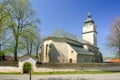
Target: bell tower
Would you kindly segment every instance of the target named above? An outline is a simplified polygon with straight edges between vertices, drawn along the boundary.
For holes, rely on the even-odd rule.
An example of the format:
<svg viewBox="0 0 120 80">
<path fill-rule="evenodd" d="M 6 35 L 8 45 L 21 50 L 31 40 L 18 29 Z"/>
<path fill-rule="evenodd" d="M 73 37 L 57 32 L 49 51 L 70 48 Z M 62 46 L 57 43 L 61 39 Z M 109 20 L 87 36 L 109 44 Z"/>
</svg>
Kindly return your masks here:
<svg viewBox="0 0 120 80">
<path fill-rule="evenodd" d="M 97 37 L 96 26 L 93 20 L 92 20 L 90 12 L 89 11 L 87 18 L 84 23 L 82 37 L 83 39 L 90 42 L 91 44 L 96 45 L 97 45 Z"/>
</svg>

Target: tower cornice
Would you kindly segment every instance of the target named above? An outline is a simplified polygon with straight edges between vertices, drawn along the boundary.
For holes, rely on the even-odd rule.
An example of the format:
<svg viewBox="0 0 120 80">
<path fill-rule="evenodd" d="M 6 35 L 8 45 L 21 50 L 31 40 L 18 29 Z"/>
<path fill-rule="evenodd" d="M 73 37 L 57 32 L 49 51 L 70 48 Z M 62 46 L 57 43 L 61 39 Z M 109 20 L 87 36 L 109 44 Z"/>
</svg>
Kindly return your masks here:
<svg viewBox="0 0 120 80">
<path fill-rule="evenodd" d="M 85 32 L 81 33 L 84 34 L 94 32 L 97 34 L 97 32 L 95 31 L 91 31 L 87 32 Z"/>
</svg>

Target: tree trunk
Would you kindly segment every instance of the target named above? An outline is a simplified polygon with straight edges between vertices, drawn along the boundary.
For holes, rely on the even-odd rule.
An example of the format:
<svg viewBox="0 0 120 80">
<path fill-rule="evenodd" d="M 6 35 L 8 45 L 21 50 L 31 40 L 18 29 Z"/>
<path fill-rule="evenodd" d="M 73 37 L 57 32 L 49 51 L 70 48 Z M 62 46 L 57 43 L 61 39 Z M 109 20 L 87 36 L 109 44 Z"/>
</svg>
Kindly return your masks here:
<svg viewBox="0 0 120 80">
<path fill-rule="evenodd" d="M 119 47 L 118 59 L 120 60 L 120 49 Z"/>
<path fill-rule="evenodd" d="M 27 48 L 27 54 L 30 54 L 29 49 L 29 43 L 27 39 L 26 38 L 27 45 L 26 50 Z"/>
<path fill-rule="evenodd" d="M 0 44 L 0 52 L 1 50 L 1 42 Z"/>
<path fill-rule="evenodd" d="M 36 58 L 38 58 L 38 56 L 39 44 L 38 45 L 36 51 Z"/>
<path fill-rule="evenodd" d="M 30 54 L 31 56 L 32 52 L 33 40 L 30 44 Z"/>
<path fill-rule="evenodd" d="M 14 61 L 17 61 L 17 55 L 18 43 L 18 35 L 15 40 L 14 53 Z"/>
<path fill-rule="evenodd" d="M 2 41 L 1 43 L 2 39 L 1 34 L 0 32 L 0 40 L 1 38 L 0 43 L 0 52 L 2 49 Z M 1 27 L 1 26 L 0 25 L 0 27 Z"/>
</svg>

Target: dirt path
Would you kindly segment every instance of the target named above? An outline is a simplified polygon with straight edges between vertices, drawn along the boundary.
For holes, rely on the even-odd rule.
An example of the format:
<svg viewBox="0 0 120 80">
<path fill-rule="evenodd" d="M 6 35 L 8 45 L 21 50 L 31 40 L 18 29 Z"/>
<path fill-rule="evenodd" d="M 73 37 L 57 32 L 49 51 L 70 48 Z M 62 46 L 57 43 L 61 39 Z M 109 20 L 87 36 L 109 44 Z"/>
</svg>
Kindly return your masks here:
<svg viewBox="0 0 120 80">
<path fill-rule="evenodd" d="M 32 79 L 31 80 L 115 80 L 120 80 L 120 74 L 68 74 L 66 75 L 32 75 Z M 29 80 L 31 79 L 29 79 L 29 75 L 0 75 L 0 80 Z"/>
</svg>

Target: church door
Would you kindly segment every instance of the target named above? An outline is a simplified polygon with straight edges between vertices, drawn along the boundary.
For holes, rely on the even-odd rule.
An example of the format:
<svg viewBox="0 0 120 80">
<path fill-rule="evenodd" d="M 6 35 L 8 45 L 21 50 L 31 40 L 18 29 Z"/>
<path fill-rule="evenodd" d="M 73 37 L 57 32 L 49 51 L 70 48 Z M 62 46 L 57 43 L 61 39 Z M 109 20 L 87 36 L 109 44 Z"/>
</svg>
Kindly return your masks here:
<svg viewBox="0 0 120 80">
<path fill-rule="evenodd" d="M 69 63 L 72 63 L 72 59 L 69 59 Z"/>
</svg>

